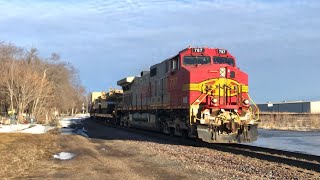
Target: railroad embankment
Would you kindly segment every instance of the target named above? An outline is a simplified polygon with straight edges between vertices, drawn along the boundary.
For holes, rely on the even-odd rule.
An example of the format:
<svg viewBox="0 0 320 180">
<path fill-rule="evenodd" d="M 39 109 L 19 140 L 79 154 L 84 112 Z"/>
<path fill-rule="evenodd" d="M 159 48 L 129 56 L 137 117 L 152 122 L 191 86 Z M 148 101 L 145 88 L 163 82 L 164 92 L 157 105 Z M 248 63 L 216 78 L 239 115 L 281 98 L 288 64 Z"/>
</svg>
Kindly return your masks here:
<svg viewBox="0 0 320 180">
<path fill-rule="evenodd" d="M 261 112 L 260 115 L 261 122 L 259 125 L 260 128 L 267 129 L 288 130 L 309 131 L 311 131 L 320 130 L 320 114 L 297 113 L 265 113 Z"/>
</svg>

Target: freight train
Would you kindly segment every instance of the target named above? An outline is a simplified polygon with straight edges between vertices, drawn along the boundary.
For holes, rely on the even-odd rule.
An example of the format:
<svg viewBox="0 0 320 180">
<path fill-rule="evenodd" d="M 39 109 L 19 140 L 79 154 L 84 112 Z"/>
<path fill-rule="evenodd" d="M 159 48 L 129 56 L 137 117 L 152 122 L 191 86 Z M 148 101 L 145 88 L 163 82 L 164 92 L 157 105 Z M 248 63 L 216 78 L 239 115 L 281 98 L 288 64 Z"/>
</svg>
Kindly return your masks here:
<svg viewBox="0 0 320 180">
<path fill-rule="evenodd" d="M 112 121 L 117 124 L 128 127 L 134 127 L 149 130 L 158 131 L 167 134 L 179 136 L 199 138 L 203 141 L 211 143 L 232 143 L 251 142 L 256 140 L 258 135 L 257 128 L 259 120 L 257 106 L 252 106 L 253 102 L 248 93 L 248 75 L 237 67 L 235 57 L 230 54 L 227 50 L 216 48 L 195 48 L 189 47 L 179 52 L 175 55 L 157 64 L 151 66 L 149 71 L 142 71 L 140 76 L 127 77 L 118 81 L 117 85 L 121 86 L 123 91 L 119 96 L 112 111 Z"/>
</svg>

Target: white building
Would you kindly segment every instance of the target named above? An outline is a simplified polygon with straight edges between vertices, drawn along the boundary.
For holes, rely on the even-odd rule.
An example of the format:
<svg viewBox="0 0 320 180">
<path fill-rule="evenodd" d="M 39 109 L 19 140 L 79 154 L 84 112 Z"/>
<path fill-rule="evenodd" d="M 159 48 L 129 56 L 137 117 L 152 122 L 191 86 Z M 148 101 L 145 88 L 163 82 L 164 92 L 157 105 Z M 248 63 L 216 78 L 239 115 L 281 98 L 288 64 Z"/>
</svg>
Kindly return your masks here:
<svg viewBox="0 0 320 180">
<path fill-rule="evenodd" d="M 320 101 L 308 101 L 310 102 L 304 101 L 294 101 L 290 102 L 281 102 L 275 103 L 269 102 L 265 104 L 257 104 L 257 105 L 259 108 L 260 112 L 282 112 L 301 113 L 320 113 Z"/>
</svg>

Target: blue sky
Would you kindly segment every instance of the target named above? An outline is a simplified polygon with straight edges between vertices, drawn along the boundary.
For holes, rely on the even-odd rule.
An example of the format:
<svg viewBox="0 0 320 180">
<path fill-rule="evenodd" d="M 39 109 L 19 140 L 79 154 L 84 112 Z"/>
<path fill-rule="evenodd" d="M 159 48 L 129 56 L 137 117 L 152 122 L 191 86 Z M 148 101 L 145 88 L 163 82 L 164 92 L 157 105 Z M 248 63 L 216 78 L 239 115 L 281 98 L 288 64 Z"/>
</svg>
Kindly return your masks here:
<svg viewBox="0 0 320 180">
<path fill-rule="evenodd" d="M 260 103 L 269 101 L 298 100 L 320 100 L 320 5 L 320 1 L 294 0 L 273 1 L 261 0 L 197 0 L 183 0 L 179 1 L 159 0 L 112 0 L 108 1 L 100 0 L 85 1 L 81 0 L 53 0 L 49 1 L 31 0 L 0 1 L 0 41 L 10 42 L 22 47 L 35 47 L 39 49 L 43 57 L 49 56 L 53 52 L 59 53 L 63 60 L 70 62 L 78 69 L 82 83 L 86 86 L 87 91 L 97 91 L 106 90 L 110 87 L 116 87 L 116 81 L 127 76 L 137 75 L 142 70 L 146 70 L 152 65 L 173 55 L 189 45 L 196 46 L 218 47 L 227 49 L 237 58 L 238 66 L 249 74 L 250 92 L 253 99 Z"/>
</svg>

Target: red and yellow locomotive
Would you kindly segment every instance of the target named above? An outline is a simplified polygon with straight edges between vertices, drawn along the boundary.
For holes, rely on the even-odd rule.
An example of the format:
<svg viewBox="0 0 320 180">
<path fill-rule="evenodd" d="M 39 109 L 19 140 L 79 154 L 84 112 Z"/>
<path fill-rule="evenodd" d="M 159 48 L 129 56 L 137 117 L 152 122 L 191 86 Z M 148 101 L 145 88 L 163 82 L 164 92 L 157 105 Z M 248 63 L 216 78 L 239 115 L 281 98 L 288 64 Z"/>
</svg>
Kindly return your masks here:
<svg viewBox="0 0 320 180">
<path fill-rule="evenodd" d="M 251 107 L 248 92 L 248 75 L 237 67 L 235 59 L 227 50 L 214 48 L 194 48 L 188 47 L 172 57 L 150 67 L 150 71 L 142 71 L 140 77 L 128 77 L 116 82 L 123 88 L 123 96 L 115 111 L 117 120 L 122 125 L 164 132 L 164 133 L 182 136 L 197 137 L 207 142 L 214 143 L 234 143 L 255 141 L 258 135 L 257 131 L 258 119 Z"/>
</svg>

